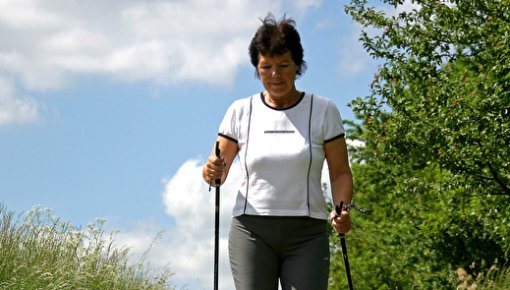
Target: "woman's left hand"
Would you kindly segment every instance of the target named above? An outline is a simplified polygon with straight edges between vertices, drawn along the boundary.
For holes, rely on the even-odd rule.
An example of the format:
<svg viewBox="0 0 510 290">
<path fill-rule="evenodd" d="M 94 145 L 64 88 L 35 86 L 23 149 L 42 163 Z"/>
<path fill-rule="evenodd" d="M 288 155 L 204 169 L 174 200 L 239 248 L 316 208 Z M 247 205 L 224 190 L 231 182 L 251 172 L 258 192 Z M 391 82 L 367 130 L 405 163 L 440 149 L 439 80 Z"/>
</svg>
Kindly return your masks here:
<svg viewBox="0 0 510 290">
<path fill-rule="evenodd" d="M 339 233 L 344 234 L 351 230 L 352 226 L 349 212 L 344 210 L 343 209 L 340 216 L 337 215 L 336 211 L 331 211 L 330 216 L 332 223 L 333 228 Z"/>
</svg>

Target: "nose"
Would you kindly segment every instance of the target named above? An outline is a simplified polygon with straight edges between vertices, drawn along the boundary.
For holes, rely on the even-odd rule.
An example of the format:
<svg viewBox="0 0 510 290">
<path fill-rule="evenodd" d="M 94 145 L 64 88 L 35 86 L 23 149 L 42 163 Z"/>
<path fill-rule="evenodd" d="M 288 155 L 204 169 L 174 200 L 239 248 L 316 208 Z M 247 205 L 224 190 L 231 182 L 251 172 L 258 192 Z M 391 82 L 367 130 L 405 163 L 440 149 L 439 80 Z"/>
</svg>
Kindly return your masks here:
<svg viewBox="0 0 510 290">
<path fill-rule="evenodd" d="M 271 75 L 273 78 L 277 78 L 281 76 L 280 69 L 277 67 L 276 67 L 271 71 Z"/>
</svg>

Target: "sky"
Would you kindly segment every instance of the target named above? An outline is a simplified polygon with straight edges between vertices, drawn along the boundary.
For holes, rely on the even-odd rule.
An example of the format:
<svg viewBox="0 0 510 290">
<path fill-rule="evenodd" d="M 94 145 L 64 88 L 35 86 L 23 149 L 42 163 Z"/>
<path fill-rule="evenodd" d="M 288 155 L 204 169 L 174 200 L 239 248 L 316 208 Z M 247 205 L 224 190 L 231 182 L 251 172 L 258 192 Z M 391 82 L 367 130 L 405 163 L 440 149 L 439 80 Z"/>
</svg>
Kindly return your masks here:
<svg viewBox="0 0 510 290">
<path fill-rule="evenodd" d="M 352 120 L 355 116 L 347 104 L 354 98 L 367 95 L 377 64 L 363 49 L 358 40 L 361 29 L 344 11 L 345 1 L 307 0 L 252 1 L 230 0 L 128 0 L 106 1 L 56 0 L 0 0 L 0 202 L 9 210 L 19 214 L 37 206 L 50 209 L 60 218 L 77 226 L 93 223 L 98 218 L 105 218 L 107 229 L 118 231 L 115 241 L 130 248 L 134 260 L 153 245 L 147 257 L 152 267 L 169 266 L 174 275 L 171 281 L 180 289 L 198 290 L 211 288 L 213 276 L 214 196 L 202 179 L 201 169 L 213 147 L 219 124 L 227 108 L 233 101 L 264 90 L 248 59 L 248 43 L 264 17 L 270 12 L 280 19 L 285 14 L 295 20 L 302 39 L 308 69 L 297 82 L 297 89 L 333 99 L 343 118 Z M 235 164 L 227 182 L 222 186 L 220 244 L 220 289 L 234 290 L 228 263 L 227 240 L 235 188 L 239 171 Z"/>
</svg>

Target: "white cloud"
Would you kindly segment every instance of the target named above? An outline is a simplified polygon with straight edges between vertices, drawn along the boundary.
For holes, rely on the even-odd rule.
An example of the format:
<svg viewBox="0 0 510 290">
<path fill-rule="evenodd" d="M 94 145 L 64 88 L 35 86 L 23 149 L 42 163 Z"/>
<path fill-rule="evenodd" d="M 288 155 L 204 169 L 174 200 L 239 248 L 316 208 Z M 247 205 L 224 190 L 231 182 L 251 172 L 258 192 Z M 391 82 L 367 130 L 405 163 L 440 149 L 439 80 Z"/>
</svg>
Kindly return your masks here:
<svg viewBox="0 0 510 290">
<path fill-rule="evenodd" d="M 342 74 L 352 76 L 356 76 L 372 71 L 377 65 L 377 61 L 373 59 L 363 47 L 362 43 L 359 39 L 363 30 L 369 34 L 367 35 L 374 36 L 380 34 L 380 30 L 372 27 L 363 28 L 361 25 L 357 24 L 350 34 L 345 37 L 342 41 L 343 45 L 340 53 L 341 57 L 339 68 Z M 418 10 L 422 7 L 410 0 L 403 1 L 405 2 L 395 8 L 388 5 L 376 7 L 378 9 L 384 12 L 387 17 L 397 16 L 403 12 L 409 12 L 414 9 Z"/>
<path fill-rule="evenodd" d="M 26 97 L 18 97 L 14 95 L 15 91 L 10 82 L 1 78 L 0 79 L 0 126 L 11 124 L 33 122 L 38 118 L 39 104 L 34 100 L 30 98 Z"/>
<path fill-rule="evenodd" d="M 312 9 L 316 9 L 320 7 L 322 3 L 322 0 L 294 0 L 294 4 L 302 14 L 306 13 L 308 10 Z"/>
<path fill-rule="evenodd" d="M 44 5 L 37 5 L 37 3 L 42 1 L 22 0 L 18 0 L 14 1 L 0 1 L 0 22 L 7 26 L 22 29 L 38 29 L 52 27 L 59 23 L 59 17 L 54 13 L 43 8 Z"/>
<path fill-rule="evenodd" d="M 181 166 L 174 176 L 165 181 L 165 188 L 162 194 L 162 200 L 165 206 L 166 213 L 175 220 L 175 226 L 165 231 L 160 241 L 156 243 L 148 254 L 149 263 L 156 267 L 162 267 L 168 264 L 173 273 L 172 282 L 180 287 L 185 286 L 190 290 L 212 289 L 213 280 L 214 219 L 214 209 L 215 189 L 208 190 L 208 186 L 204 182 L 201 174 L 203 164 L 196 160 L 189 160 Z M 221 187 L 220 212 L 220 254 L 219 283 L 221 289 L 234 290 L 228 259 L 227 241 L 235 192 L 235 182 L 239 177 L 239 164 L 233 164 L 228 181 Z M 138 225 L 133 231 L 118 234 L 119 240 L 130 247 L 137 258 L 143 253 L 161 228 L 149 222 Z"/>
<path fill-rule="evenodd" d="M 2 38 L 0 45 L 0 77 L 11 80 L 21 91 L 54 90 L 72 84 L 74 78 L 84 74 L 92 74 L 120 81 L 145 81 L 163 85 L 185 82 L 199 82 L 230 87 L 239 68 L 243 65 L 249 65 L 247 54 L 247 45 L 256 28 L 260 24 L 259 19 L 269 12 L 279 15 L 284 5 L 290 14 L 301 14 L 320 5 L 321 0 L 280 1 L 188 0 L 172 0 L 143 1 L 133 0 L 109 1 L 51 0 L 0 1 L 0 31 Z"/>
<path fill-rule="evenodd" d="M 357 26 L 349 35 L 342 39 L 342 43 L 343 43 L 340 54 L 340 59 L 339 68 L 342 75 L 347 75 L 352 77 L 367 73 L 368 70 L 372 70 L 375 66 L 375 62 L 365 50 L 362 45 L 362 43 L 358 40 L 360 36 L 361 31 L 361 27 Z"/>
<path fill-rule="evenodd" d="M 197 160 L 189 160 L 183 164 L 171 178 L 165 181 L 165 187 L 162 198 L 167 214 L 175 220 L 175 226 L 165 231 L 160 241 L 153 246 L 147 257 L 151 265 L 158 267 L 169 265 L 171 271 L 176 274 L 172 278 L 172 282 L 179 286 L 185 286 L 190 290 L 211 289 L 213 282 L 214 215 L 214 205 L 215 193 L 213 187 L 209 193 L 207 184 L 203 181 L 201 173 L 203 164 Z M 240 170 L 239 163 L 235 162 L 232 166 L 228 179 L 221 187 L 220 214 L 220 247 L 219 288 L 225 290 L 234 290 L 233 280 L 230 270 L 228 255 L 228 236 L 231 220 L 231 213 L 234 203 L 238 183 L 240 179 Z M 146 251 L 161 227 L 150 222 L 138 224 L 133 231 L 118 234 L 118 240 L 129 247 L 136 258 Z M 323 171 L 323 183 L 328 180 L 326 165 Z"/>
<path fill-rule="evenodd" d="M 19 77 L 24 86 L 33 89 L 59 88 L 66 83 L 63 79 L 79 74 L 103 74 L 112 78 L 128 81 L 136 80 L 149 81 L 163 84 L 184 81 L 197 81 L 228 86 L 240 65 L 246 62 L 247 45 L 254 30 L 259 23 L 257 18 L 271 10 L 278 10 L 282 3 L 267 1 L 233 1 L 225 0 L 211 1 L 201 0 L 179 1 L 119 1 L 114 3 L 98 2 L 93 5 L 86 1 L 46 1 L 24 0 L 0 2 L 0 29 L 4 38 L 9 40 L 0 43 L 0 66 L 6 73 Z"/>
</svg>

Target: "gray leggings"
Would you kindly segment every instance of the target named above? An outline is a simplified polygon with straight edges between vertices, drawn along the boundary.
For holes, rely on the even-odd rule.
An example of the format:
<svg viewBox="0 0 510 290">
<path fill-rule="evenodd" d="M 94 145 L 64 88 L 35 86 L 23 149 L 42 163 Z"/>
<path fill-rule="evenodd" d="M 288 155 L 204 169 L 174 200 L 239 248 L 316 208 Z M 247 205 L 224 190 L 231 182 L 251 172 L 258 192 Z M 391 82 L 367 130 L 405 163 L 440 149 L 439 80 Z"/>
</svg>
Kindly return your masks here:
<svg viewBox="0 0 510 290">
<path fill-rule="evenodd" d="M 329 270 L 329 247 L 327 227 L 327 221 L 305 217 L 275 217 L 242 215 L 244 216 L 233 217 L 229 239 L 229 250 L 230 262 L 235 284 L 236 290 L 278 290 L 278 278 L 283 290 L 327 290 Z"/>
</svg>

